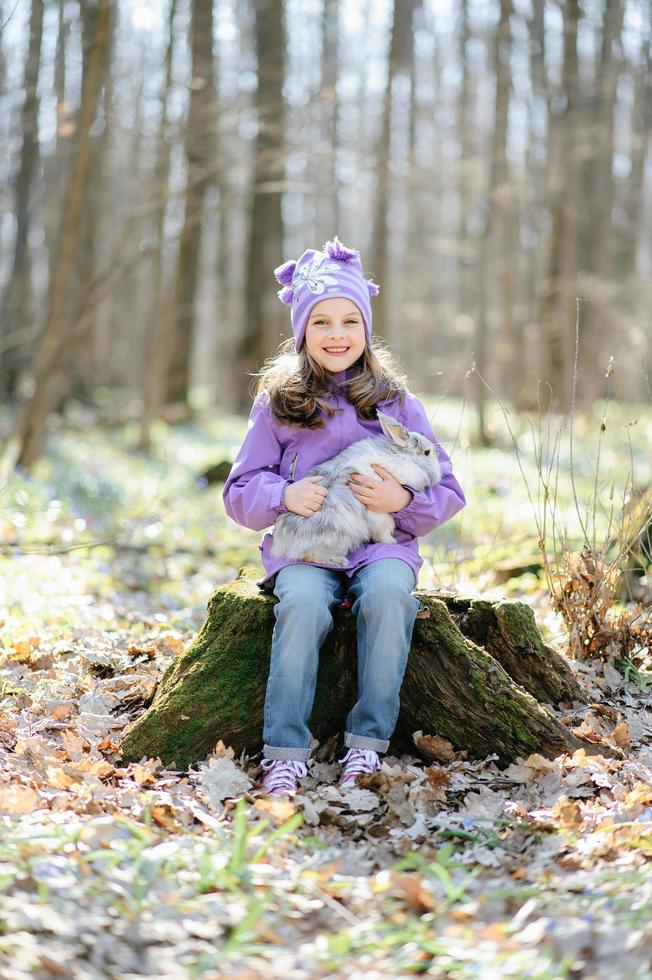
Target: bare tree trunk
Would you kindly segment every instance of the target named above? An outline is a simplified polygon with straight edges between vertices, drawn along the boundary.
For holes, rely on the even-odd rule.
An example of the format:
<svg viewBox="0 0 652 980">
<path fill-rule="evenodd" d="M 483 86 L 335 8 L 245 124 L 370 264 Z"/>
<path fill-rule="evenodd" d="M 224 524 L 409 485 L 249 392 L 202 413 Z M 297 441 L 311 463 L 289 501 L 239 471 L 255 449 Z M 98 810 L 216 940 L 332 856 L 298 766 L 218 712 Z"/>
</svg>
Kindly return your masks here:
<svg viewBox="0 0 652 980">
<path fill-rule="evenodd" d="M 381 135 L 377 150 L 377 181 L 370 260 L 367 264 L 367 271 L 376 281 L 386 284 L 374 301 L 374 329 L 390 342 L 396 339 L 391 320 L 391 295 L 389 269 L 388 217 L 392 206 L 391 181 L 392 87 L 395 77 L 402 72 L 409 75 L 413 48 L 412 18 L 420 0 L 404 0 L 398 5 L 391 3 L 391 34 L 389 60 L 383 106 L 383 119 Z"/>
<path fill-rule="evenodd" d="M 494 266 L 491 260 L 491 245 L 494 229 L 501 220 L 501 200 L 507 193 L 505 187 L 507 179 L 506 156 L 507 117 L 509 101 L 509 19 L 511 12 L 511 0 L 501 0 L 499 22 L 497 26 L 494 42 L 493 59 L 495 80 L 495 106 L 489 183 L 485 208 L 485 221 L 480 240 L 480 266 L 478 278 L 478 310 L 475 326 L 474 348 L 475 368 L 486 379 L 488 361 L 487 357 L 489 324 L 488 309 L 490 298 L 489 284 L 494 274 Z M 485 389 L 480 379 L 476 377 L 476 403 L 478 423 L 478 437 L 481 445 L 486 445 L 490 442 L 485 423 Z M 505 257 L 499 253 L 499 263 L 505 262 Z"/>
<path fill-rule="evenodd" d="M 79 257 L 72 279 L 71 294 L 74 298 L 72 313 L 74 321 L 81 318 L 89 291 L 96 277 L 98 236 L 103 210 L 103 190 L 113 112 L 113 81 L 111 73 L 107 72 L 106 81 L 102 95 L 102 115 L 104 124 L 101 132 L 91 138 L 90 174 L 80 229 Z M 95 356 L 95 350 L 101 347 L 101 335 L 104 325 L 100 317 L 94 316 L 88 328 L 88 342 L 81 347 L 79 357 L 73 361 L 66 388 L 60 392 L 60 401 L 64 400 L 69 391 L 82 399 L 91 399 L 91 393 L 99 378 L 104 382 L 102 362 Z M 97 8 L 86 6 L 82 10 L 84 37 L 89 40 L 84 45 L 84 72 L 88 72 L 88 65 L 97 28 Z M 111 22 L 107 63 L 111 64 L 114 38 L 113 24 Z M 109 214 L 111 210 L 111 200 L 106 203 Z"/>
<path fill-rule="evenodd" d="M 50 307 L 44 329 L 38 345 L 34 368 L 34 394 L 23 408 L 17 425 L 20 447 L 17 466 L 30 468 L 41 454 L 45 433 L 47 418 L 58 397 L 58 387 L 61 381 L 59 366 L 67 343 L 65 309 L 76 256 L 79 230 L 88 187 L 91 151 L 90 130 L 94 119 L 101 90 L 109 45 L 112 8 L 110 0 L 98 0 L 98 14 L 97 27 L 87 73 L 83 77 L 78 134 L 67 199 L 64 211 L 54 276 L 51 286 Z"/>
<path fill-rule="evenodd" d="M 471 158 L 471 129 L 469 120 L 471 97 L 471 83 L 467 47 L 470 37 L 469 10 L 469 0 L 461 0 L 459 7 L 459 58 L 462 74 L 457 103 L 457 131 L 460 148 L 459 155 L 460 162 L 457 173 L 457 187 L 459 206 L 456 237 L 460 253 L 457 306 L 461 314 L 472 314 L 471 266 L 471 250 L 473 246 L 469 239 L 468 221 L 471 204 L 471 183 L 469 171 Z"/>
<path fill-rule="evenodd" d="M 318 228 L 325 230 L 326 238 L 340 233 L 339 198 L 337 192 L 337 181 L 335 164 L 338 144 L 337 127 L 339 101 L 336 89 L 338 66 L 338 5 L 336 0 L 325 0 L 322 13 L 322 74 L 319 95 L 321 138 L 319 190 L 316 207 L 316 221 Z"/>
<path fill-rule="evenodd" d="M 615 109 L 620 65 L 613 53 L 614 41 L 620 41 L 624 11 L 623 0 L 612 0 L 604 8 L 601 52 L 597 75 L 598 93 L 595 102 L 596 113 L 593 122 L 591 142 L 595 152 L 595 181 L 591 203 L 591 229 L 593 286 L 591 300 L 584 319 L 583 355 L 584 369 L 584 396 L 591 401 L 598 396 L 605 370 L 600 365 L 609 318 L 608 312 L 614 241 L 612 216 L 615 194 L 613 172 Z"/>
<path fill-rule="evenodd" d="M 66 111 L 65 96 L 66 65 L 65 60 L 65 47 L 70 27 L 69 21 L 65 20 L 65 0 L 59 0 L 58 13 L 58 26 L 54 76 L 56 99 L 56 108 L 58 124 L 57 131 L 57 148 L 60 140 L 60 127 L 63 122 Z"/>
<path fill-rule="evenodd" d="M 549 133 L 548 194 L 551 216 L 551 235 L 546 274 L 542 291 L 541 308 L 542 378 L 551 384 L 558 410 L 564 411 L 569 407 L 573 329 L 575 324 L 575 305 L 577 262 L 577 148 L 576 144 L 577 76 L 577 33 L 580 11 L 578 0 L 570 0 L 564 8 L 564 59 L 561 91 L 549 97 Z"/>
<path fill-rule="evenodd" d="M 0 343 L 10 333 L 15 337 L 16 331 L 28 329 L 35 314 L 31 285 L 31 267 L 28 239 L 30 227 L 30 198 L 34 177 L 39 161 L 38 120 L 39 103 L 38 89 L 43 23 L 43 0 L 32 0 L 29 30 L 29 43 L 24 78 L 25 97 L 21 112 L 22 143 L 19 166 L 14 185 L 14 212 L 16 224 L 16 233 L 11 271 L 0 312 Z M 0 379 L 0 392 L 7 396 L 15 394 L 19 374 L 28 361 L 25 348 L 15 345 L 5 354 Z"/>
<path fill-rule="evenodd" d="M 169 122 L 169 101 L 172 84 L 172 70 L 174 47 L 174 25 L 177 9 L 177 0 L 171 0 L 168 13 L 167 42 L 165 58 L 165 75 L 161 97 L 161 112 L 157 138 L 157 154 L 155 170 L 155 184 L 157 203 L 154 221 L 157 246 L 154 258 L 154 283 L 152 309 L 145 333 L 146 357 L 146 370 L 143 381 L 143 409 L 140 422 L 139 449 L 146 452 L 151 448 L 151 426 L 159 411 L 164 396 L 165 376 L 172 323 L 169 305 L 173 300 L 164 287 L 164 225 L 167 206 L 171 151 L 172 147 L 168 132 Z"/>
<path fill-rule="evenodd" d="M 246 265 L 247 271 L 244 322 L 238 351 L 239 373 L 240 377 L 259 369 L 283 328 L 287 309 L 278 302 L 271 270 L 282 263 L 282 225 L 281 200 L 285 177 L 283 88 L 285 39 L 284 8 L 269 0 L 255 0 L 256 24 L 256 42 L 258 57 L 258 83 L 256 94 L 258 129 L 255 149 L 253 197 L 248 236 Z M 252 402 L 247 387 L 243 386 L 237 404 L 238 410 L 248 415 Z"/>
<path fill-rule="evenodd" d="M 416 54 L 413 50 L 410 68 L 410 90 L 409 131 L 406 178 L 406 205 L 407 219 L 405 253 L 411 259 L 403 275 L 404 291 L 410 299 L 410 304 L 401 303 L 404 316 L 401 325 L 401 337 L 403 344 L 403 362 L 416 388 L 429 388 L 432 369 L 430 350 L 431 333 L 429 320 L 425 313 L 423 295 L 428 273 L 428 261 L 424 244 L 428 237 L 429 217 L 427 210 L 426 178 L 420 164 L 418 142 L 422 127 L 427 127 L 429 111 L 421 112 L 417 95 L 418 69 Z M 409 336 L 411 342 L 405 343 Z"/>
<path fill-rule="evenodd" d="M 190 384 L 190 369 L 196 321 L 195 309 L 201 240 L 201 214 L 206 193 L 212 179 L 208 174 L 215 150 L 217 113 L 212 46 L 213 42 L 213 5 L 202 0 L 193 0 L 191 29 L 192 63 L 192 80 L 189 112 L 186 129 L 187 179 L 185 201 L 185 215 L 178 256 L 174 314 L 175 326 L 168 370 L 166 401 L 187 404 Z"/>
<path fill-rule="evenodd" d="M 495 216 L 495 243 L 498 267 L 499 302 L 500 319 L 504 342 L 501 346 L 506 352 L 499 360 L 502 378 L 502 390 L 515 402 L 520 394 L 524 378 L 524 353 L 521 326 L 516 319 L 516 283 L 519 255 L 517 246 L 518 236 L 518 202 L 510 174 L 507 156 L 507 131 L 511 89 L 510 53 L 511 49 L 510 20 L 512 13 L 512 0 L 501 0 L 501 9 L 495 48 L 496 80 L 494 142 L 492 155 L 493 169 L 491 208 Z"/>
<path fill-rule="evenodd" d="M 55 151 L 43 158 L 40 202 L 41 220 L 45 237 L 45 248 L 47 255 L 47 282 L 49 291 L 54 278 L 62 219 L 62 206 L 65 201 L 74 154 L 76 136 L 79 126 L 79 107 L 71 100 L 66 98 L 67 69 L 66 64 L 66 48 L 70 43 L 72 15 L 69 7 L 67 17 L 66 0 L 58 0 L 58 12 L 57 35 L 54 65 L 54 92 L 56 100 L 56 122 Z"/>
<path fill-rule="evenodd" d="M 528 175 L 528 186 L 525 194 L 523 220 L 524 229 L 531 241 L 538 241 L 541 216 L 546 208 L 546 169 L 544 159 L 545 135 L 541 133 L 540 121 L 547 103 L 547 88 L 545 66 L 545 41 L 544 18 L 545 0 L 534 0 L 529 25 L 529 62 L 532 91 L 528 111 L 528 145 L 525 168 Z M 541 365 L 537 362 L 536 343 L 540 338 L 539 317 L 539 294 L 542 277 L 540 270 L 542 250 L 532 244 L 526 249 L 523 288 L 523 301 L 526 322 L 524 341 L 524 376 L 530 377 Z M 536 410 L 538 394 L 534 379 L 522 388 L 516 405 L 523 410 Z"/>
<path fill-rule="evenodd" d="M 652 32 L 649 28 L 643 39 L 639 66 L 635 76 L 634 93 L 634 103 L 632 111 L 632 166 L 627 191 L 627 219 L 625 229 L 621 237 L 621 248 L 617 260 L 615 273 L 619 278 L 634 277 L 636 272 L 636 258 L 641 231 L 646 162 L 650 144 L 652 129 Z"/>
</svg>

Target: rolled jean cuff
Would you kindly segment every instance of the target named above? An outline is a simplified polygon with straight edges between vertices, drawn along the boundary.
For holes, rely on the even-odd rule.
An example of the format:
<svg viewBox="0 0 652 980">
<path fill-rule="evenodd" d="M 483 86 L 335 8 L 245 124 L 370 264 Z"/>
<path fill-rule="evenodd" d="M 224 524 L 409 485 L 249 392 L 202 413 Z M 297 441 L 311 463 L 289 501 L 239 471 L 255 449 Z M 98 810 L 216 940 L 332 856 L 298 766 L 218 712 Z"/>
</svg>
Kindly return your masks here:
<svg viewBox="0 0 652 980">
<path fill-rule="evenodd" d="M 301 761 L 305 762 L 309 759 L 311 751 L 311 747 L 304 748 L 298 747 L 282 747 L 270 746 L 263 744 L 263 756 L 268 759 L 281 760 Z"/>
<path fill-rule="evenodd" d="M 344 739 L 345 746 L 366 749 L 371 749 L 380 752 L 386 752 L 389 745 L 389 740 L 378 739 L 356 735 L 351 733 L 345 732 Z"/>
</svg>

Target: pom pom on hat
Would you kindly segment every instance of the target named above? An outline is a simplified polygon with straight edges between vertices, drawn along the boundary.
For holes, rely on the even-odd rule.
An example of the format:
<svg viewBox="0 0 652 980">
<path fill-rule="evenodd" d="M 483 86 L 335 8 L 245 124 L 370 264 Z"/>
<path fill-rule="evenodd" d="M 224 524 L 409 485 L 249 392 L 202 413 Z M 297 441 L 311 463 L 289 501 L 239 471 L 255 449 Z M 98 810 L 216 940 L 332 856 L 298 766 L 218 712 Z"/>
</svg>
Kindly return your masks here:
<svg viewBox="0 0 652 980">
<path fill-rule="evenodd" d="M 287 305 L 291 305 L 293 301 L 294 297 L 294 289 L 290 286 L 285 286 L 277 292 L 278 297 L 283 303 Z"/>
<path fill-rule="evenodd" d="M 277 281 L 280 285 L 291 286 L 297 263 L 295 260 L 288 260 L 274 270 L 274 274 Z"/>
<path fill-rule="evenodd" d="M 355 249 L 349 249 L 340 242 L 336 235 L 332 241 L 327 241 L 324 245 L 324 251 L 331 258 L 343 262 L 350 261 L 359 257 L 359 250 Z"/>
<path fill-rule="evenodd" d="M 367 281 L 366 285 L 367 284 L 369 295 L 372 296 L 378 295 L 380 288 L 378 285 L 371 281 Z"/>
</svg>

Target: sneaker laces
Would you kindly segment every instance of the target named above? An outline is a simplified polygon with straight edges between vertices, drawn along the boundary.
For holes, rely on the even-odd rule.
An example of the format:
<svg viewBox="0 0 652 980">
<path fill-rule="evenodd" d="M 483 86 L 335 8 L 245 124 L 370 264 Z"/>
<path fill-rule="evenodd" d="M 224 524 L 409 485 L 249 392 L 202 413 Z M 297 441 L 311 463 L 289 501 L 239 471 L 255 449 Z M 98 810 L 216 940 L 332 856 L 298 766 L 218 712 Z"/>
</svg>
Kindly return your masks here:
<svg viewBox="0 0 652 980">
<path fill-rule="evenodd" d="M 265 789 L 269 792 L 275 791 L 282 793 L 295 791 L 297 786 L 297 779 L 307 776 L 307 767 L 304 762 L 297 760 L 262 759 L 261 764 L 266 773 L 264 780 Z"/>
<path fill-rule="evenodd" d="M 338 760 L 341 763 L 345 763 L 345 768 L 339 783 L 353 781 L 354 782 L 358 775 L 375 771 L 381 767 L 379 756 L 375 750 L 351 747 L 342 759 Z"/>
</svg>

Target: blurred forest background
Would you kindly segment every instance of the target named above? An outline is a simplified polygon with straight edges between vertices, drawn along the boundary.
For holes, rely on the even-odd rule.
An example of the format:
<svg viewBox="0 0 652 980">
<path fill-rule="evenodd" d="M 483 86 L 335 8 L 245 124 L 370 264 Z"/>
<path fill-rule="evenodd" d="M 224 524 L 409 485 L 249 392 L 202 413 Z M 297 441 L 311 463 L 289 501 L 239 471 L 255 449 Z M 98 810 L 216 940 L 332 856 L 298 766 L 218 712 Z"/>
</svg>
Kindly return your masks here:
<svg viewBox="0 0 652 980">
<path fill-rule="evenodd" d="M 0 0 L 0 977 L 322 977 L 379 976 L 652 978 L 652 418 L 649 373 L 652 298 L 652 0 Z M 216 637 L 210 598 L 248 565 L 260 575 L 260 534 L 227 518 L 220 491 L 246 431 L 254 374 L 292 332 L 272 270 L 334 236 L 361 251 L 365 273 L 382 287 L 373 301 L 374 330 L 396 353 L 460 479 L 469 506 L 420 540 L 420 588 L 459 594 L 469 636 L 500 635 L 507 660 L 524 661 L 499 624 L 535 622 L 545 643 L 566 656 L 586 701 L 562 701 L 550 710 L 585 747 L 548 759 L 537 748 L 507 769 L 468 753 L 474 714 L 454 745 L 439 732 L 435 713 L 412 738 L 432 754 L 386 756 L 381 779 L 338 799 L 333 738 L 320 745 L 312 775 L 293 803 L 264 797 L 256 743 L 238 759 L 216 730 L 214 750 L 183 774 L 153 758 L 125 762 L 122 735 L 149 705 L 162 677 L 198 636 Z M 545 646 L 533 675 L 550 676 Z M 468 676 L 476 694 L 486 686 L 476 667 Z M 489 627 L 489 599 L 502 613 Z"/>
<path fill-rule="evenodd" d="M 141 421 L 141 448 L 147 448 L 152 419 L 182 417 L 207 404 L 247 414 L 251 403 L 250 376 L 290 333 L 289 312 L 277 299 L 274 267 L 335 235 L 362 252 L 366 273 L 383 287 L 374 302 L 374 330 L 395 350 L 417 392 L 462 395 L 470 367 L 476 367 L 471 394 L 481 407 L 488 386 L 519 409 L 537 406 L 537 378 L 559 411 L 569 410 L 577 326 L 579 330 L 579 401 L 588 404 L 604 394 L 610 356 L 614 358 L 613 396 L 647 401 L 652 291 L 651 0 L 234 0 L 3 0 L 0 47 L 0 392 L 16 413 L 19 463 L 28 468 L 41 453 L 48 419 L 72 398 L 99 409 L 117 400 L 124 416 Z"/>
</svg>

